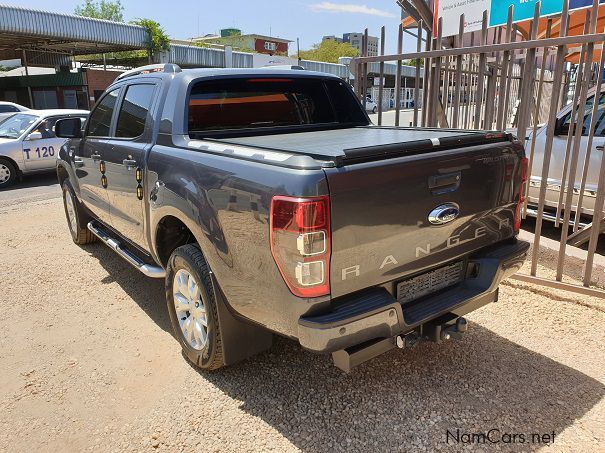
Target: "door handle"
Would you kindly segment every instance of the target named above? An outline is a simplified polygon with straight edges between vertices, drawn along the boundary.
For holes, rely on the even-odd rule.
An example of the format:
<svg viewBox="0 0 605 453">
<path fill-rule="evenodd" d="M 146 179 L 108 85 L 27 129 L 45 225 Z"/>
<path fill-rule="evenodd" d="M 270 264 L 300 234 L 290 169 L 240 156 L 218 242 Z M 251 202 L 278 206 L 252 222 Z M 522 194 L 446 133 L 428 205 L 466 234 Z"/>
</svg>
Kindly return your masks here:
<svg viewBox="0 0 605 453">
<path fill-rule="evenodd" d="M 459 187 L 461 182 L 461 172 L 459 171 L 453 173 L 441 175 L 437 175 L 429 177 L 428 185 L 430 190 L 433 195 L 439 195 L 456 191 Z"/>
<path fill-rule="evenodd" d="M 101 160 L 102 156 L 100 154 L 96 153 L 92 154 L 91 153 L 91 157 L 94 161 L 98 160 Z"/>
<path fill-rule="evenodd" d="M 605 150 L 605 146 L 601 145 L 602 146 L 596 146 L 596 149 L 600 151 L 604 151 Z"/>
<path fill-rule="evenodd" d="M 136 160 L 130 159 L 124 159 L 122 162 L 122 164 L 126 166 L 128 169 L 129 170 L 136 166 L 137 164 Z"/>
</svg>

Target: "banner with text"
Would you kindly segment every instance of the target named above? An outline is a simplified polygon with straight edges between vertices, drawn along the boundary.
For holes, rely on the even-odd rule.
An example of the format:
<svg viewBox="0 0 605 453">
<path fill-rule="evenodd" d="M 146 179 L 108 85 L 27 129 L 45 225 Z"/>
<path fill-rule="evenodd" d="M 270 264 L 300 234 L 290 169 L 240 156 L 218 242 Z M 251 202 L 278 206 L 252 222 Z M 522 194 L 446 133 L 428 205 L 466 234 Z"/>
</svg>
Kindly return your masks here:
<svg viewBox="0 0 605 453">
<path fill-rule="evenodd" d="M 585 8 L 591 7 L 593 4 L 593 0 L 570 0 L 570 10 L 580 9 Z M 605 4 L 605 0 L 599 0 L 600 5 L 601 4 Z"/>
<path fill-rule="evenodd" d="M 492 27 L 506 25 L 508 17 L 508 9 L 512 4 L 514 8 L 513 15 L 513 22 L 518 22 L 532 19 L 534 15 L 535 6 L 538 0 L 492 0 L 490 9 L 489 26 Z M 542 0 L 541 5 L 540 16 L 543 17 L 562 13 L 563 0 Z"/>
<path fill-rule="evenodd" d="M 464 33 L 481 30 L 482 26 L 482 22 L 483 12 L 489 9 L 490 0 L 435 0 L 434 6 L 435 18 L 434 33 L 436 38 L 437 32 L 437 23 L 439 18 L 443 18 L 443 23 L 442 36 L 445 37 L 457 35 L 459 32 L 459 19 L 462 14 L 465 14 Z"/>
<path fill-rule="evenodd" d="M 459 31 L 459 21 L 460 15 L 465 14 L 464 33 L 481 30 L 483 11 L 488 11 L 488 23 L 489 27 L 503 26 L 507 23 L 509 6 L 513 5 L 513 22 L 519 22 L 529 20 L 533 18 L 536 4 L 538 0 L 434 0 L 434 35 L 437 36 L 437 25 L 439 18 L 443 19 L 442 37 L 447 37 L 457 35 Z M 562 13 L 563 0 L 541 0 L 540 16 L 545 17 Z M 570 0 L 570 11 L 591 7 L 594 0 Z M 599 0 L 599 4 L 605 4 L 605 0 Z"/>
</svg>

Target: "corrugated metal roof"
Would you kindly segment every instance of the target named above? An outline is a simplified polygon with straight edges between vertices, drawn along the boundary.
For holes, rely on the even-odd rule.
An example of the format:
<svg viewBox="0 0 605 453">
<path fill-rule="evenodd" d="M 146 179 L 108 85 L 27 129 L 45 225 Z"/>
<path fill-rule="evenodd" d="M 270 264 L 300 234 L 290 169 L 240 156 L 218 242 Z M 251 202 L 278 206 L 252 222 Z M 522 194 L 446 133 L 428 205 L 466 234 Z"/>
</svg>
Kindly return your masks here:
<svg viewBox="0 0 605 453">
<path fill-rule="evenodd" d="M 339 77 L 344 78 L 350 77 L 348 72 L 349 70 L 347 65 L 312 61 L 301 60 L 301 66 L 305 67 L 305 69 L 333 74 Z M 410 66 L 402 65 L 402 77 L 415 77 L 416 71 L 416 67 Z M 384 74 L 394 76 L 396 75 L 396 63 L 385 63 Z M 370 63 L 368 66 L 368 72 L 376 75 L 380 73 L 380 63 Z M 422 71 L 419 77 L 423 77 Z"/>
<path fill-rule="evenodd" d="M 43 37 L 48 40 L 56 40 L 91 43 L 114 46 L 121 48 L 145 48 L 150 39 L 145 28 L 139 26 L 98 19 L 89 18 L 71 15 L 0 4 L 0 46 L 7 37 L 14 39 L 21 37 L 26 38 Z"/>
<path fill-rule="evenodd" d="M 0 89 L 9 89 L 20 88 L 29 86 L 34 88 L 39 87 L 75 86 L 80 86 L 84 85 L 84 80 L 82 72 L 62 72 L 54 74 L 32 75 L 28 77 L 4 77 L 0 78 Z"/>
<path fill-rule="evenodd" d="M 159 56 L 159 63 L 173 63 L 183 67 L 204 67 L 221 68 L 225 66 L 225 55 L 224 50 L 219 49 L 195 46 L 190 46 L 178 44 L 171 44 L 170 48 L 167 52 L 162 52 Z M 237 68 L 250 68 L 253 66 L 252 61 L 252 54 L 239 52 L 233 52 L 233 66 Z"/>
<path fill-rule="evenodd" d="M 65 66 L 71 66 L 71 55 L 63 53 L 47 52 L 43 52 L 32 50 L 26 50 L 26 56 L 28 65 L 33 66 L 44 66 L 48 67 Z"/>
<path fill-rule="evenodd" d="M 190 45 L 176 44 L 171 44 L 170 50 L 162 53 L 156 58 L 158 63 L 173 63 L 183 67 L 200 67 L 221 68 L 225 66 L 225 58 L 223 49 L 210 48 Z M 344 79 L 351 77 L 347 65 L 306 60 L 301 60 L 299 64 L 308 70 L 332 74 Z M 233 67 L 238 68 L 253 68 L 253 57 L 251 53 L 233 52 Z M 416 68 L 411 66 L 402 66 L 402 75 L 406 77 L 415 77 Z M 385 75 L 396 75 L 396 63 L 385 63 Z M 370 73 L 379 74 L 379 63 L 371 63 L 368 69 Z"/>
<path fill-rule="evenodd" d="M 306 69 L 312 71 L 322 72 L 332 74 L 344 79 L 346 78 L 350 78 L 350 74 L 348 69 L 345 65 L 330 63 L 313 61 L 305 60 L 301 60 L 300 65 Z"/>
</svg>

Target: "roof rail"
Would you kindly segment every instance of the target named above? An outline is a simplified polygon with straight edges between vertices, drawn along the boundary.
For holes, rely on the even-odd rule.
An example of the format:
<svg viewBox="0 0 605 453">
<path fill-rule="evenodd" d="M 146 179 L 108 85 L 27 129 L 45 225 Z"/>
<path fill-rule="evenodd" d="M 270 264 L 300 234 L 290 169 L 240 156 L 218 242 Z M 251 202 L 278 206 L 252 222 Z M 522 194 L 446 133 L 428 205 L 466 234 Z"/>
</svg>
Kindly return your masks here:
<svg viewBox="0 0 605 453">
<path fill-rule="evenodd" d="M 261 68 L 263 69 L 281 69 L 300 70 L 304 70 L 306 69 L 302 66 L 298 65 L 266 65 Z"/>
<path fill-rule="evenodd" d="M 175 73 L 182 72 L 182 69 L 176 64 L 167 63 L 165 64 L 155 64 L 138 67 L 125 72 L 119 75 L 115 80 L 120 80 L 131 76 L 147 74 L 157 72 L 171 73 Z"/>
</svg>

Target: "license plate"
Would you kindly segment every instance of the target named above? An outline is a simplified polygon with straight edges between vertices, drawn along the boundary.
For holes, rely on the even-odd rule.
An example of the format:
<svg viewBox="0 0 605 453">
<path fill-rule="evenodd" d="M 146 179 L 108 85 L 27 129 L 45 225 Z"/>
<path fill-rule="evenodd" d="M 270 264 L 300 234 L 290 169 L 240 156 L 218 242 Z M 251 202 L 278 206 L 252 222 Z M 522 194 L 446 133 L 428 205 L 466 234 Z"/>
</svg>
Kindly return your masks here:
<svg viewBox="0 0 605 453">
<path fill-rule="evenodd" d="M 459 283 L 462 279 L 463 262 L 459 262 L 451 265 L 445 266 L 401 282 L 397 283 L 397 298 L 400 303 L 405 303 L 436 292 Z"/>
</svg>

